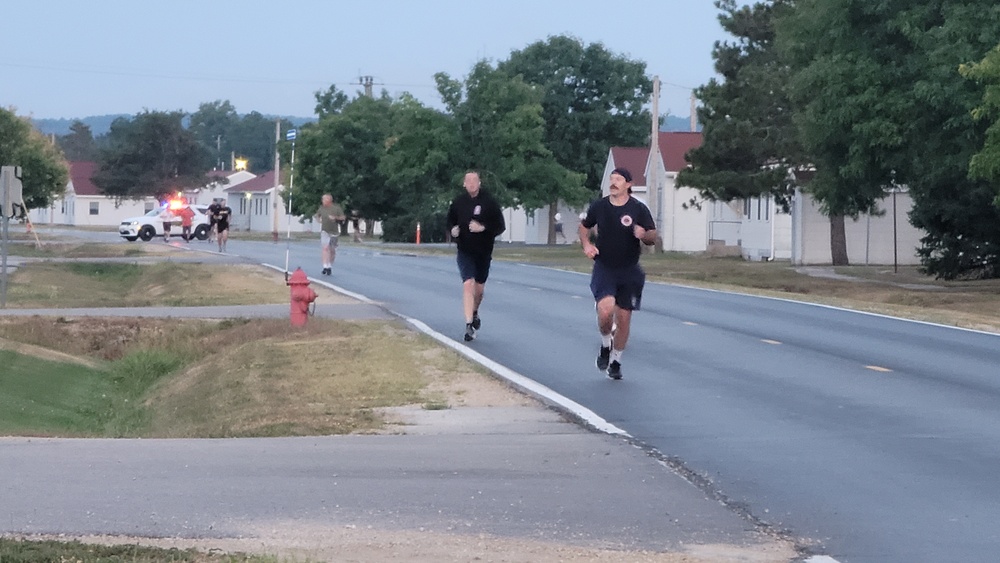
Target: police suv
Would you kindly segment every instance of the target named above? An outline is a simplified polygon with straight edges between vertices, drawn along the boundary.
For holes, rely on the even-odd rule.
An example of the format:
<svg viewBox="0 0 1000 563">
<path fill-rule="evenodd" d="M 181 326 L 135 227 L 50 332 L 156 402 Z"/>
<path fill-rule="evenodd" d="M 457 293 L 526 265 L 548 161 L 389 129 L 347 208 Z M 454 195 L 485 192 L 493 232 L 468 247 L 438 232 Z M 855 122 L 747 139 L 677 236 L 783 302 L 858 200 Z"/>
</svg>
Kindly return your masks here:
<svg viewBox="0 0 1000 563">
<path fill-rule="evenodd" d="M 174 212 L 183 207 L 189 207 L 195 212 L 192 221 L 192 237 L 202 240 L 208 239 L 211 224 L 206 205 L 169 202 L 161 206 L 153 209 L 142 216 L 125 219 L 120 223 L 119 234 L 128 241 L 134 241 L 138 239 L 148 241 L 155 237 L 164 235 L 161 213 L 167 209 Z M 181 218 L 175 214 L 171 223 L 171 235 L 178 237 L 182 234 Z"/>
</svg>

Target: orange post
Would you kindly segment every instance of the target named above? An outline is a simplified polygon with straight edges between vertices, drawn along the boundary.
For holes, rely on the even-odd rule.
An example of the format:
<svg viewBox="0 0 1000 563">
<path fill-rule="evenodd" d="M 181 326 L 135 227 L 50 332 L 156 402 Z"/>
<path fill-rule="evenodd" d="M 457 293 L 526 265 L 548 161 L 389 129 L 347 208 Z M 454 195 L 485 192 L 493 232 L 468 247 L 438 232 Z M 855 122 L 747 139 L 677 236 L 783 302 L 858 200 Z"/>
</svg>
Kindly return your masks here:
<svg viewBox="0 0 1000 563">
<path fill-rule="evenodd" d="M 416 228 L 416 244 L 420 245 L 421 241 L 421 229 L 420 224 L 418 221 Z"/>
</svg>

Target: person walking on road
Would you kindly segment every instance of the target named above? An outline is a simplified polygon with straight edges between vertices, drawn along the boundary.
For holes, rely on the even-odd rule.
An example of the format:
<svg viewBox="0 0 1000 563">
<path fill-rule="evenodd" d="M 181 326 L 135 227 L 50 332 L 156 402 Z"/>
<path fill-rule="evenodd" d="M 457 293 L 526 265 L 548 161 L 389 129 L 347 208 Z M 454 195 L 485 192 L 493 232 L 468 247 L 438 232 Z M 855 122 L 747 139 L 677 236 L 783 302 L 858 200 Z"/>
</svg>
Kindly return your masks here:
<svg viewBox="0 0 1000 563">
<path fill-rule="evenodd" d="M 160 212 L 159 217 L 162 222 L 165 243 L 169 241 L 172 223 L 175 219 L 175 216 L 172 211 L 168 202 Z"/>
<path fill-rule="evenodd" d="M 579 236 L 585 255 L 594 260 L 590 286 L 596 302 L 597 322 L 601 338 L 601 346 L 596 361 L 596 367 L 615 380 L 622 379 L 621 359 L 629 338 L 632 312 L 640 309 L 645 274 L 639 263 L 641 244 L 654 245 L 656 238 L 656 227 L 649 208 L 643 203 L 630 195 L 632 176 L 626 168 L 616 168 L 610 175 L 610 195 L 592 203 L 579 226 Z M 596 244 L 591 242 L 590 233 L 596 227 L 597 231 Z"/>
<path fill-rule="evenodd" d="M 554 232 L 557 243 L 559 238 L 562 238 L 563 243 L 567 243 L 568 241 L 565 236 L 561 213 L 557 212 L 554 216 Z"/>
<path fill-rule="evenodd" d="M 177 210 L 177 214 L 181 219 L 182 233 L 182 237 L 185 242 L 190 243 L 193 219 L 195 215 L 194 210 L 186 203 Z"/>
<path fill-rule="evenodd" d="M 495 238 L 506 230 L 506 226 L 501 208 L 493 198 L 481 188 L 480 176 L 477 171 L 469 171 L 465 174 L 463 184 L 466 191 L 452 201 L 447 216 L 447 223 L 452 238 L 457 244 L 457 265 L 463 284 L 463 310 L 465 318 L 464 341 L 472 341 L 481 327 L 479 311 L 484 295 L 485 285 L 489 275 Z"/>
<path fill-rule="evenodd" d="M 343 208 L 334 202 L 331 194 L 324 194 L 321 198 L 321 205 L 317 211 L 316 216 L 321 220 L 321 241 L 322 275 L 332 275 L 332 266 L 335 260 L 339 234 L 339 223 L 346 220 Z"/>
<path fill-rule="evenodd" d="M 218 244 L 219 252 L 226 252 L 226 247 L 230 226 L 230 219 L 232 215 L 232 209 L 224 202 L 220 202 L 213 217 L 215 222 L 216 240 Z"/>
<path fill-rule="evenodd" d="M 218 230 L 217 225 L 217 216 L 222 206 L 219 198 L 214 198 L 212 202 L 207 208 L 210 224 L 208 239 L 210 243 L 217 239 Z"/>
</svg>

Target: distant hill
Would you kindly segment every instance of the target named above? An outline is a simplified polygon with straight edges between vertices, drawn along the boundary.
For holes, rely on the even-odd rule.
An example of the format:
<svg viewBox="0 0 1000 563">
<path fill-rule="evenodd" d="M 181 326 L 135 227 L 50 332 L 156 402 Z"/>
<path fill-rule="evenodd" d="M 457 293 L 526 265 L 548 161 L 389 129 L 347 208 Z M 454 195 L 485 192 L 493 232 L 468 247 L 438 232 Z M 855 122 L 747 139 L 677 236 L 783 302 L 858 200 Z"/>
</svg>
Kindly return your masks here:
<svg viewBox="0 0 1000 563">
<path fill-rule="evenodd" d="M 54 134 L 60 136 L 69 134 L 72 123 L 78 120 L 90 127 L 93 136 L 97 137 L 108 133 L 114 120 L 120 117 L 132 118 L 132 114 L 108 114 L 110 115 L 92 116 L 77 118 L 43 119 L 32 119 L 33 124 L 37 130 L 46 135 Z M 305 117 L 283 116 L 264 115 L 269 119 L 281 118 L 289 121 L 298 127 L 306 123 L 315 122 L 317 118 Z"/>
<path fill-rule="evenodd" d="M 42 133 L 46 135 L 54 134 L 59 136 L 68 134 L 73 122 L 79 120 L 90 127 L 92 134 L 96 137 L 106 134 L 110 129 L 112 122 L 119 117 L 133 117 L 129 114 L 108 114 L 110 115 L 91 116 L 79 118 L 43 119 L 32 119 L 34 126 Z M 665 132 L 690 131 L 690 118 L 671 115 L 666 115 L 660 129 Z M 312 117 L 280 116 L 264 115 L 269 119 L 276 119 L 280 118 L 288 121 L 299 127 L 306 123 L 316 122 L 316 118 Z M 699 123 L 697 129 L 702 130 Z"/>
<path fill-rule="evenodd" d="M 685 132 L 690 131 L 690 117 L 683 117 L 671 115 L 666 115 L 663 119 L 660 129 L 661 132 Z M 697 123 L 697 131 L 701 131 L 702 128 L 700 123 Z"/>
</svg>

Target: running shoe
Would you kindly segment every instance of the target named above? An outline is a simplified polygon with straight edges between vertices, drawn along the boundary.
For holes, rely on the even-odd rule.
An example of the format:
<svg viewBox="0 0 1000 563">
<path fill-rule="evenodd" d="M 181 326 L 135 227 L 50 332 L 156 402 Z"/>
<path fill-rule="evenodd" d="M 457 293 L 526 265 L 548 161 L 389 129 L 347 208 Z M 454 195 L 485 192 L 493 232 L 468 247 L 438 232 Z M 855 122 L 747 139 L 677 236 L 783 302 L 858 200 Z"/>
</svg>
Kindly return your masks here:
<svg viewBox="0 0 1000 563">
<path fill-rule="evenodd" d="M 468 342 L 474 340 L 476 336 L 476 330 L 472 323 L 467 323 L 465 332 L 464 336 L 464 340 Z"/>
<path fill-rule="evenodd" d="M 610 360 L 611 348 L 607 347 L 601 346 L 599 354 L 596 360 L 596 366 L 598 370 L 604 371 L 608 369 Z"/>
<path fill-rule="evenodd" d="M 607 373 L 609 377 L 615 380 L 619 380 L 623 378 L 622 377 L 621 365 L 619 361 L 614 361 L 610 363 L 607 369 Z"/>
<path fill-rule="evenodd" d="M 477 310 L 473 315 L 472 323 L 471 323 L 473 328 L 478 331 L 481 327 L 481 320 L 479 316 Z"/>
</svg>

